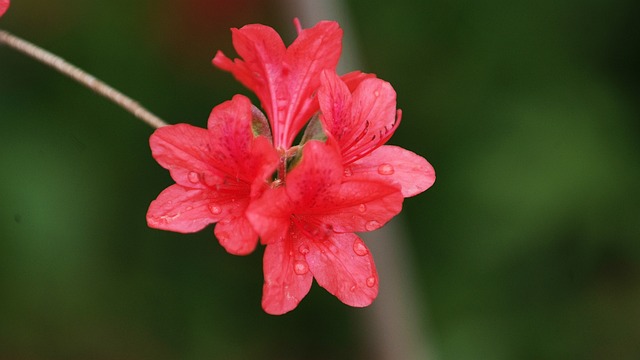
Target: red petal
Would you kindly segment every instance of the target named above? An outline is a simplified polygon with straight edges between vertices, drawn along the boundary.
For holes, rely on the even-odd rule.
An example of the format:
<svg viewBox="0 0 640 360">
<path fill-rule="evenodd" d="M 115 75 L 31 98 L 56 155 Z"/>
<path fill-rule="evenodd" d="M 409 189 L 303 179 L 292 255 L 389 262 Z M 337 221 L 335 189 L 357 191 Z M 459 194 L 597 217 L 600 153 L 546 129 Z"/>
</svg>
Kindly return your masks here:
<svg viewBox="0 0 640 360">
<path fill-rule="evenodd" d="M 359 232 L 372 231 L 381 227 L 402 210 L 403 197 L 397 186 L 375 181 L 354 179 L 353 181 L 345 181 L 336 191 L 328 193 L 316 202 L 315 207 L 299 208 L 298 213 L 315 218 L 314 222 L 331 225 L 332 229 L 337 232 Z"/>
<path fill-rule="evenodd" d="M 246 255 L 254 251 L 258 241 L 258 234 L 254 231 L 252 226 L 244 215 L 226 218 L 215 225 L 215 235 L 219 242 L 226 250 L 228 252 L 235 255 Z"/>
<path fill-rule="evenodd" d="M 226 194 L 206 189 L 193 189 L 174 184 L 163 191 L 150 205 L 147 215 L 147 222 L 150 227 L 159 229 L 185 233 L 197 232 L 212 223 L 218 222 L 215 228 L 215 234 L 221 244 L 229 253 L 237 255 L 246 255 L 254 250 L 258 240 L 258 236 L 244 215 L 245 210 L 248 204 L 248 198 L 231 198 Z"/>
<path fill-rule="evenodd" d="M 287 101 L 287 107 L 284 120 L 285 130 L 281 133 L 282 141 L 275 143 L 290 145 L 300 130 L 308 120 L 318 109 L 318 105 L 314 98 L 314 94 L 320 85 L 320 73 L 324 70 L 335 70 L 342 50 L 342 31 L 337 23 L 332 21 L 322 21 L 311 28 L 302 30 L 297 38 L 287 50 L 285 62 L 285 67 L 288 71 L 285 75 L 283 86 L 280 90 L 279 97 L 284 97 Z"/>
<path fill-rule="evenodd" d="M 253 172 L 254 179 L 255 179 L 251 189 L 251 197 L 256 198 L 265 190 L 267 182 L 269 181 L 277 166 L 279 161 L 279 157 L 272 144 L 265 136 L 258 136 L 252 143 L 249 155 L 245 162 L 245 166 L 249 166 L 248 172 Z"/>
<path fill-rule="evenodd" d="M 8 0 L 0 0 L 0 18 L 6 12 L 9 7 L 10 3 L 10 1 Z"/>
<path fill-rule="evenodd" d="M 325 69 L 335 69 L 340 55 L 342 32 L 337 23 L 324 21 L 309 29 L 302 30 L 292 45 L 287 50 L 280 37 L 272 28 L 258 24 L 248 25 L 240 29 L 233 29 L 233 44 L 240 58 L 233 61 L 219 51 L 213 59 L 213 64 L 224 70 L 231 72 L 239 81 L 256 93 L 271 123 L 275 148 L 288 148 L 306 121 L 316 112 L 318 107 L 313 95 L 319 84 L 319 73 Z"/>
<path fill-rule="evenodd" d="M 352 99 L 353 103 L 352 112 L 353 120 L 355 124 L 367 124 L 366 135 L 358 139 L 354 145 L 349 149 L 343 149 L 343 154 L 345 157 L 345 164 L 364 156 L 383 144 L 392 136 L 400 121 L 400 114 L 396 107 L 396 93 L 389 83 L 379 79 L 376 78 L 372 79 L 365 79 L 352 94 Z"/>
<path fill-rule="evenodd" d="M 385 130 L 392 128 L 396 121 L 396 94 L 394 88 L 387 82 L 376 78 L 364 79 L 353 93 L 353 106 L 352 113 L 359 123 L 370 122 L 369 133 L 373 135 Z"/>
<path fill-rule="evenodd" d="M 322 87 L 320 88 L 318 93 L 319 105 L 322 112 L 321 119 L 324 129 L 336 139 L 341 148 L 347 147 L 349 140 L 357 129 L 358 124 L 354 124 L 355 119 L 351 116 L 352 98 L 350 90 L 344 82 L 333 72 L 324 71 L 321 76 Z"/>
<path fill-rule="evenodd" d="M 362 79 L 355 75 L 348 80 L 353 83 L 360 83 L 351 95 L 347 84 L 335 74 L 326 71 L 322 77 L 322 86 L 318 94 L 323 123 L 326 129 L 339 143 L 342 151 L 344 165 L 348 164 L 366 155 L 386 142 L 392 135 L 399 124 L 399 113 L 396 109 L 396 95 L 390 83 L 371 77 Z"/>
<path fill-rule="evenodd" d="M 306 257 L 309 267 L 318 284 L 334 295 L 344 303 L 351 306 L 362 307 L 370 305 L 378 293 L 378 275 L 371 254 L 360 238 L 354 234 L 336 234 L 330 237 L 328 241 L 320 242 L 316 241 L 308 242 L 309 251 Z"/>
<path fill-rule="evenodd" d="M 263 179 L 273 171 L 277 165 L 278 156 L 275 150 L 269 145 L 264 137 L 254 150 L 254 137 L 251 125 L 252 119 L 251 104 L 248 98 L 237 94 L 232 100 L 224 102 L 213 109 L 208 122 L 210 141 L 210 155 L 217 168 L 227 173 L 232 181 L 241 181 L 251 185 L 256 178 Z"/>
<path fill-rule="evenodd" d="M 263 244 L 270 244 L 275 242 L 279 242 L 284 240 L 288 232 L 291 219 L 292 209 L 292 204 L 283 187 L 272 189 L 268 189 L 263 193 L 261 197 L 251 202 L 246 212 L 247 217 L 259 235 Z"/>
<path fill-rule="evenodd" d="M 297 248 L 299 242 L 293 236 L 283 241 L 270 244 L 265 249 L 263 262 L 264 278 L 262 305 L 263 309 L 269 314 L 278 315 L 283 314 L 294 309 L 310 290 L 313 278 L 303 254 Z"/>
<path fill-rule="evenodd" d="M 240 29 L 232 29 L 233 43 L 237 53 L 243 59 L 236 59 L 232 61 L 221 52 L 217 53 L 213 60 L 213 64 L 224 70 L 231 72 L 234 77 L 258 96 L 270 121 L 274 120 L 274 112 L 276 108 L 276 95 L 282 69 L 286 48 L 282 40 L 273 28 L 259 24 L 245 25 Z"/>
<path fill-rule="evenodd" d="M 302 157 L 299 163 L 287 174 L 285 188 L 288 195 L 296 209 L 309 208 L 314 208 L 320 199 L 337 190 L 342 178 L 343 172 L 341 164 L 342 160 L 336 147 L 328 143 L 312 140 L 305 144 L 302 151 Z"/>
<path fill-rule="evenodd" d="M 150 146 L 153 156 L 159 164 L 170 171 L 172 177 L 178 184 L 193 188 L 205 188 L 207 184 L 217 184 L 223 181 L 222 174 L 211 165 L 211 160 L 208 156 L 209 152 L 209 135 L 207 130 L 185 124 L 179 124 L 161 127 L 150 136 Z"/>
<path fill-rule="evenodd" d="M 348 73 L 341 76 L 340 77 L 345 84 L 346 84 L 349 89 L 351 93 L 358 87 L 363 80 L 370 78 L 376 78 L 376 75 L 371 73 L 364 73 L 360 71 L 353 71 Z"/>
<path fill-rule="evenodd" d="M 227 214 L 222 211 L 224 204 L 217 203 L 215 199 L 215 195 L 208 190 L 187 188 L 177 184 L 173 184 L 158 195 L 156 200 L 152 201 L 147 212 L 147 221 L 149 226 L 153 228 L 184 233 L 190 233 L 199 231 L 209 224 L 218 221 Z M 222 210 L 216 216 L 210 209 L 213 206 L 217 206 Z"/>
<path fill-rule="evenodd" d="M 377 149 L 367 156 L 360 159 L 348 166 L 348 172 L 352 174 L 354 178 L 365 178 L 400 185 L 403 196 L 408 197 L 416 195 L 426 190 L 434 184 L 436 178 L 434 169 L 428 161 L 422 157 L 412 152 L 397 146 L 386 145 Z"/>
<path fill-rule="evenodd" d="M 398 186 L 378 181 L 372 181 L 368 179 L 341 182 L 343 178 L 343 172 L 341 164 L 341 158 L 335 146 L 329 142 L 309 141 L 304 146 L 301 160 L 287 175 L 285 187 L 288 199 L 283 199 L 281 195 L 274 195 L 273 199 L 263 200 L 262 212 L 266 213 L 272 205 L 280 202 L 290 202 L 289 214 L 293 214 L 316 226 L 322 224 L 332 226 L 334 230 L 340 232 L 371 231 L 380 227 L 394 216 L 399 213 L 402 207 L 403 198 Z M 278 205 L 278 209 L 283 207 Z"/>
</svg>

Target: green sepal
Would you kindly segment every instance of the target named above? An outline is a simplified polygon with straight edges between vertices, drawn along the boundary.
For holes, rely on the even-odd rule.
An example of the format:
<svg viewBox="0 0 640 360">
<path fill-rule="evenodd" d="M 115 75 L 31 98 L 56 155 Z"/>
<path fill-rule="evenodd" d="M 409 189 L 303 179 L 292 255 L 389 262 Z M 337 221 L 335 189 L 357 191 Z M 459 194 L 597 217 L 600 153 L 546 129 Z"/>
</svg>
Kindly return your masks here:
<svg viewBox="0 0 640 360">
<path fill-rule="evenodd" d="M 327 140 L 327 136 L 322 126 L 322 124 L 319 118 L 321 113 L 316 113 L 309 121 L 307 125 L 301 141 L 300 145 L 304 145 L 307 142 L 311 140 L 318 140 L 324 142 Z"/>
<path fill-rule="evenodd" d="M 253 104 L 251 108 L 252 114 L 252 118 L 251 127 L 254 137 L 261 136 L 265 136 L 272 142 L 272 135 L 269 123 L 265 115 Z"/>
</svg>

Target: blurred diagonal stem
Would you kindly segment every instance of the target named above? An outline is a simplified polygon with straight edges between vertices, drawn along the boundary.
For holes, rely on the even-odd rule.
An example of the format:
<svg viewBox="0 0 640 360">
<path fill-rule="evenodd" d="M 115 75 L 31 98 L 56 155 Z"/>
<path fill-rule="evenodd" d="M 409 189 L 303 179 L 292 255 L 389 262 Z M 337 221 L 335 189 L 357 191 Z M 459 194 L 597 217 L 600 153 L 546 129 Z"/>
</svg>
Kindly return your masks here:
<svg viewBox="0 0 640 360">
<path fill-rule="evenodd" d="M 8 46 L 57 70 L 61 73 L 77 81 L 90 89 L 115 103 L 152 127 L 158 128 L 168 124 L 158 117 L 129 97 L 98 79 L 56 55 L 39 47 L 4 30 L 0 30 L 0 43 Z"/>
</svg>

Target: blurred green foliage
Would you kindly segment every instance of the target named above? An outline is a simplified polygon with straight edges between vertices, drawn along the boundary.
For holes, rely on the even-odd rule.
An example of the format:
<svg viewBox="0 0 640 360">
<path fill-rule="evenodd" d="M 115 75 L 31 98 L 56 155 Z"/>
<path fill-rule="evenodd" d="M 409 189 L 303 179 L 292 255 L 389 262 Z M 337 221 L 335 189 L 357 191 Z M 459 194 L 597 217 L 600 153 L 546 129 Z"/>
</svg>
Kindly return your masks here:
<svg viewBox="0 0 640 360">
<path fill-rule="evenodd" d="M 410 254 L 420 298 L 425 299 L 424 324 L 441 359 L 640 359 L 640 136 L 639 7 L 637 1 L 518 1 L 494 0 L 474 3 L 438 0 L 354 1 L 348 2 L 365 69 L 393 83 L 405 117 L 392 142 L 424 155 L 436 167 L 437 184 L 424 194 L 406 201 L 404 214 L 411 234 Z M 114 358 L 193 359 L 342 359 L 365 358 L 368 331 L 362 321 L 371 309 L 349 309 L 317 286 L 293 313 L 277 318 L 261 312 L 261 250 L 247 257 L 228 256 L 213 238 L 211 229 L 190 236 L 148 229 L 144 218 L 148 204 L 172 179 L 151 157 L 146 140 L 153 130 L 120 109 L 34 61 L 5 48 L 0 50 L 0 359 L 110 359 Z M 217 48 L 233 54 L 228 28 L 254 22 L 268 23 L 292 38 L 290 19 L 284 19 L 273 2 L 263 1 L 130 1 L 89 2 L 76 0 L 48 2 L 15 0 L 0 25 L 62 56 L 133 97 L 166 120 L 203 126 L 212 107 L 238 93 L 248 93 L 229 76 L 209 65 Z"/>
</svg>

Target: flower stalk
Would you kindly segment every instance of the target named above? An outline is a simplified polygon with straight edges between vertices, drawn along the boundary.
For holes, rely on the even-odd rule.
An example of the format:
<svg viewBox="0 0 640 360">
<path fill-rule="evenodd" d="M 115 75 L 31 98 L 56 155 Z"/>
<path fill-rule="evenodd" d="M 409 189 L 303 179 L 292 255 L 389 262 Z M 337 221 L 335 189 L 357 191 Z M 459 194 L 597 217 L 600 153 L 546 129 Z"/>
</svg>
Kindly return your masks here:
<svg viewBox="0 0 640 360">
<path fill-rule="evenodd" d="M 63 74 L 73 79 L 102 96 L 110 100 L 154 128 L 157 128 L 168 125 L 164 121 L 139 104 L 139 103 L 98 79 L 56 55 L 12 34 L 4 30 L 0 30 L 0 43 L 41 62 L 53 68 Z"/>
</svg>

